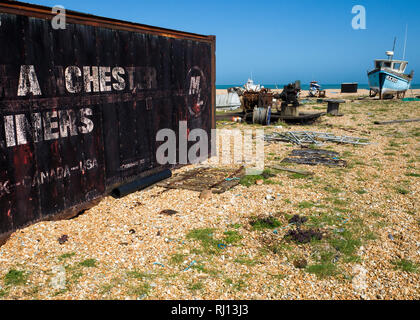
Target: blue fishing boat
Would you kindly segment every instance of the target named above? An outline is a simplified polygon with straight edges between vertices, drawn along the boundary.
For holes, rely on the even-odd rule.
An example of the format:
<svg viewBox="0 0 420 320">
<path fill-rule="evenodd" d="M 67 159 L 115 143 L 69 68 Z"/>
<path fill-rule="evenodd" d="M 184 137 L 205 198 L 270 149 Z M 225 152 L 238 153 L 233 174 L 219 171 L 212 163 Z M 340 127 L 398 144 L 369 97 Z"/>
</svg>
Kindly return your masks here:
<svg viewBox="0 0 420 320">
<path fill-rule="evenodd" d="M 394 51 L 387 51 L 386 54 L 389 59 L 383 59 L 375 60 L 375 69 L 369 72 L 368 75 L 370 90 L 370 96 L 372 97 L 378 94 L 380 99 L 390 97 L 397 95 L 397 98 L 404 98 L 406 92 L 409 88 L 414 76 L 414 70 L 409 74 L 405 74 L 408 62 L 403 60 L 394 60 Z"/>
</svg>

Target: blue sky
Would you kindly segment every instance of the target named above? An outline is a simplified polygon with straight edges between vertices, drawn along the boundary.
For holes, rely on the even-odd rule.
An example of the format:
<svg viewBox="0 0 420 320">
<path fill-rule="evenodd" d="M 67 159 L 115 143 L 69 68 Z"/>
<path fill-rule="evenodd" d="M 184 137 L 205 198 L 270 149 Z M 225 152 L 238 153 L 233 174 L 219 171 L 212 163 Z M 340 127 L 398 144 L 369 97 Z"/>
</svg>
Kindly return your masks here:
<svg viewBox="0 0 420 320">
<path fill-rule="evenodd" d="M 394 37 L 397 36 L 396 58 L 402 58 L 406 25 L 408 23 L 408 37 L 406 58 L 409 62 L 408 73 L 412 70 L 418 71 L 413 83 L 420 83 L 420 0 L 402 0 L 398 1 L 382 0 L 294 0 L 262 0 L 258 1 L 238 0 L 213 0 L 209 1 L 177 0 L 159 0 L 155 1 L 133 0 L 116 1 L 108 0 L 25 0 L 27 2 L 50 6 L 62 5 L 66 8 L 92 14 L 173 29 L 217 36 L 217 84 L 243 84 L 252 73 L 255 81 L 267 84 L 283 84 L 299 79 L 305 84 L 314 79 L 326 84 L 352 82 L 367 83 L 366 71 L 372 68 L 374 59 L 385 58 L 385 50 L 392 50 Z M 351 11 L 354 5 L 363 5 L 366 9 L 367 30 L 353 30 L 351 23 L 354 16 Z"/>
</svg>

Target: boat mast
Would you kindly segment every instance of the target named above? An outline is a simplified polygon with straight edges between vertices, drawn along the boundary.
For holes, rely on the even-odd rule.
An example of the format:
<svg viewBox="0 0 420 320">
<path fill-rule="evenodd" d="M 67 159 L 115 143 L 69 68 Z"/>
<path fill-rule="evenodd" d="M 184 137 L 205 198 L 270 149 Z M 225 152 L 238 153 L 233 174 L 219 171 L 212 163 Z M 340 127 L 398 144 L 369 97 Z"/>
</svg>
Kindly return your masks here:
<svg viewBox="0 0 420 320">
<path fill-rule="evenodd" d="M 406 25 L 406 29 L 405 38 L 404 47 L 403 56 L 403 60 L 405 60 L 406 49 L 407 41 L 408 25 L 407 23 Z"/>
</svg>

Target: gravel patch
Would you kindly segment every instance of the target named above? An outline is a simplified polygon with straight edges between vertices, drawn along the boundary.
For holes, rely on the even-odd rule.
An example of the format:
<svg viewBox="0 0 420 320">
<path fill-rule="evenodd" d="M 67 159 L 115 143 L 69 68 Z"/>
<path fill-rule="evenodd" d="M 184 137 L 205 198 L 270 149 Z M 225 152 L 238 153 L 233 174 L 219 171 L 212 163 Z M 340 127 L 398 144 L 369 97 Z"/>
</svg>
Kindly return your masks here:
<svg viewBox="0 0 420 320">
<path fill-rule="evenodd" d="M 122 199 L 104 198 L 101 203 L 72 220 L 40 223 L 16 232 L 0 250 L 0 299 L 246 299 L 288 300 L 293 299 L 420 299 L 420 276 L 417 268 L 420 264 L 419 195 L 420 128 L 418 122 L 381 126 L 373 126 L 373 121 L 420 117 L 420 102 L 349 101 L 341 107 L 342 117 L 324 117 L 313 126 L 272 125 L 265 132 L 296 130 L 321 131 L 341 135 L 366 136 L 373 144 L 365 146 L 327 144 L 323 147 L 336 152 L 349 164 L 347 168 L 332 168 L 321 166 L 292 165 L 291 168 L 313 171 L 313 176 L 301 176 L 279 171 L 270 179 L 256 179 L 260 183 L 248 187 L 240 185 L 222 194 L 202 195 L 198 192 L 185 190 L 168 190 L 158 187 L 132 194 Z M 288 223 L 295 214 L 306 218 L 301 228 L 320 229 L 323 237 L 303 244 L 285 240 L 285 235 L 297 226 Z M 286 143 L 266 144 L 266 165 L 278 164 L 296 147 Z M 273 218 L 280 222 L 279 227 L 254 229 L 250 222 L 257 217 Z M 220 124 L 225 128 L 249 129 L 245 124 Z M 194 165 L 178 170 L 182 172 L 198 166 Z"/>
</svg>

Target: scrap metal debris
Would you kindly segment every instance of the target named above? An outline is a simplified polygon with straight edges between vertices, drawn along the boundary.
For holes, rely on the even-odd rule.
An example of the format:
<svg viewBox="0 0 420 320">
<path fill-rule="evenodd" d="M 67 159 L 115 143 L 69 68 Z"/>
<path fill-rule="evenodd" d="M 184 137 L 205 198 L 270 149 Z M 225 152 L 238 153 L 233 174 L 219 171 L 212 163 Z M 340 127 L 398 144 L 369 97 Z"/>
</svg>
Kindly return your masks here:
<svg viewBox="0 0 420 320">
<path fill-rule="evenodd" d="M 289 221 L 289 224 L 294 224 L 298 226 L 299 226 L 307 222 L 308 220 L 308 218 L 306 217 L 302 217 L 298 215 L 294 215 Z"/>
<path fill-rule="evenodd" d="M 245 113 L 249 113 L 253 112 L 255 107 L 262 108 L 266 109 L 267 108 L 272 106 L 273 102 L 274 93 L 272 92 L 268 89 L 262 89 L 258 91 L 248 91 L 244 92 L 243 97 L 243 110 Z"/>
<path fill-rule="evenodd" d="M 339 153 L 332 151 L 317 149 L 302 149 L 300 150 L 295 150 L 290 154 L 288 158 L 286 158 L 281 162 L 286 163 L 291 163 L 311 165 L 320 165 L 318 164 L 329 166 L 339 166 L 343 167 L 347 166 L 347 161 L 339 159 Z"/>
<path fill-rule="evenodd" d="M 177 175 L 166 181 L 157 184 L 158 186 L 170 189 L 182 189 L 202 192 L 204 191 L 208 193 L 209 189 L 213 194 L 219 194 L 223 193 L 239 184 L 240 180 L 245 174 L 245 169 L 242 167 L 238 169 L 203 168 L 197 168 Z"/>
<path fill-rule="evenodd" d="M 295 268 L 299 269 L 303 269 L 307 267 L 308 264 L 306 259 L 296 259 L 298 260 L 294 260 L 293 264 Z"/>
<path fill-rule="evenodd" d="M 340 144 L 368 145 L 370 144 L 367 138 L 362 138 L 343 136 L 336 136 L 332 134 L 315 132 L 304 131 L 302 132 L 284 132 L 282 133 L 274 132 L 265 136 L 265 141 L 270 142 L 290 142 L 297 145 L 303 145 L 307 144 L 322 145 L 326 142 L 332 142 Z"/>
<path fill-rule="evenodd" d="M 296 108 L 300 105 L 298 99 L 300 95 L 301 89 L 301 85 L 300 81 L 296 81 L 295 83 L 289 83 L 288 85 L 284 86 L 282 93 L 274 95 L 274 98 L 279 99 L 283 101 L 281 105 L 283 111 L 287 106 L 291 105 Z"/>
<path fill-rule="evenodd" d="M 161 215 L 172 216 L 177 214 L 178 212 L 178 211 L 167 209 L 160 212 Z"/>
<path fill-rule="evenodd" d="M 310 229 L 306 230 L 302 230 L 299 228 L 295 229 L 297 230 L 291 230 L 285 235 L 285 239 L 287 240 L 291 240 L 295 242 L 300 243 L 302 244 L 311 242 L 313 240 L 321 240 L 323 236 L 321 231 L 320 230 Z"/>
<path fill-rule="evenodd" d="M 59 244 L 62 245 L 67 242 L 68 242 L 69 238 L 68 235 L 64 235 L 59 238 L 58 239 Z"/>
</svg>

